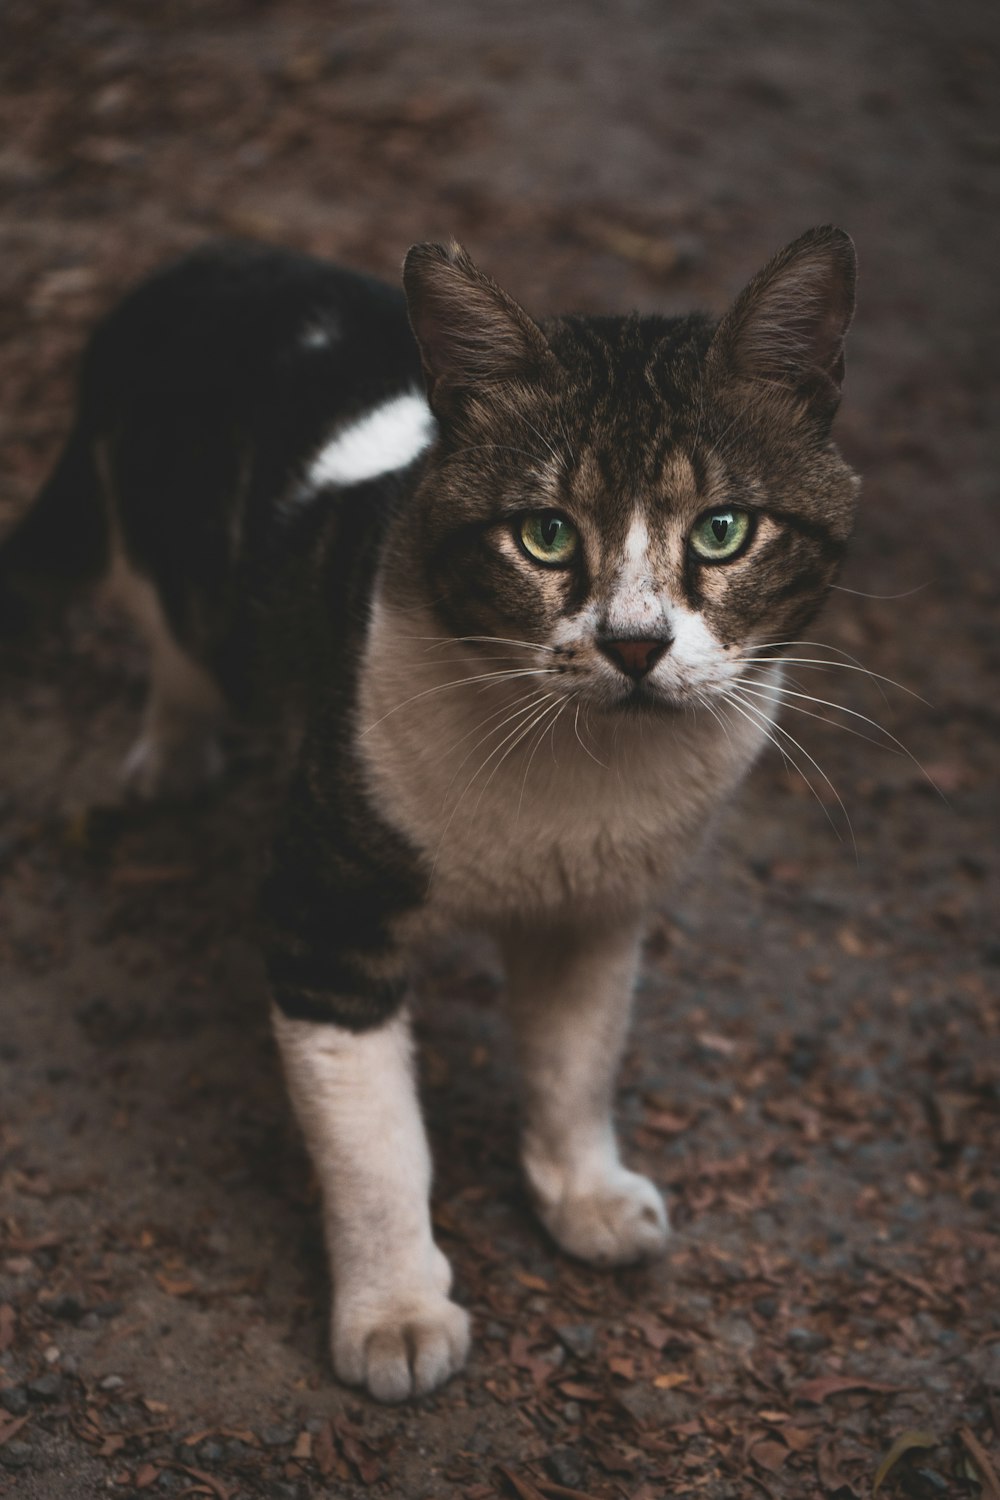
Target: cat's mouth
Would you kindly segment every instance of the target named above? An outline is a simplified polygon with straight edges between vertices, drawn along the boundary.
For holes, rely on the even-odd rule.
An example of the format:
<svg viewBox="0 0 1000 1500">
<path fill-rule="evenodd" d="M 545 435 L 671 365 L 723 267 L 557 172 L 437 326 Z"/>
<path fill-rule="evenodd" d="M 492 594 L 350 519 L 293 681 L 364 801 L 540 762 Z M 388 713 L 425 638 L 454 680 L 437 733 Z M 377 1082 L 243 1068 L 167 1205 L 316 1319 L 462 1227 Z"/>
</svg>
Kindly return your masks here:
<svg viewBox="0 0 1000 1500">
<path fill-rule="evenodd" d="M 635 683 L 624 691 L 611 707 L 613 711 L 644 716 L 675 713 L 686 705 L 667 696 L 660 690 L 641 681 Z"/>
</svg>

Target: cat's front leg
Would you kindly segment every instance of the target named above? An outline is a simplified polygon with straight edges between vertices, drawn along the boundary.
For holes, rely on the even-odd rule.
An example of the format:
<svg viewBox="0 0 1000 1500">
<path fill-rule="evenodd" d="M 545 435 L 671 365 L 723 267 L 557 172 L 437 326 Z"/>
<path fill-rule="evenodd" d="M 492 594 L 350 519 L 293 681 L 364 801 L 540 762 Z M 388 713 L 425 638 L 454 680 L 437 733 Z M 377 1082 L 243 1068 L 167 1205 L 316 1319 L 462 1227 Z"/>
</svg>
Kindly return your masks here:
<svg viewBox="0 0 1000 1500">
<path fill-rule="evenodd" d="M 347 1383 L 363 1385 L 379 1400 L 396 1401 L 431 1391 L 463 1366 L 468 1348 L 468 1316 L 447 1295 L 452 1278 L 449 1263 L 433 1241 L 428 1204 L 431 1175 L 430 1157 L 415 1090 L 408 1017 L 402 1012 L 377 1028 L 359 1033 L 325 1022 L 291 1019 L 275 1008 L 274 1024 L 290 1092 L 321 1185 L 325 1233 L 333 1285 L 331 1341 L 335 1373 Z"/>
<path fill-rule="evenodd" d="M 308 767 L 293 784 L 286 820 L 265 892 L 268 967 L 275 1005 L 274 1025 L 292 1100 L 319 1180 L 333 1292 L 331 1343 L 335 1371 L 346 1382 L 365 1386 L 379 1400 L 396 1401 L 431 1391 L 463 1366 L 468 1349 L 468 1316 L 448 1296 L 451 1268 L 433 1240 L 429 1202 L 432 1164 L 416 1092 L 409 1019 L 402 1005 L 407 975 L 407 925 L 419 913 L 423 885 L 408 874 L 407 851 L 377 822 L 345 770 L 338 796 L 315 796 Z"/>
<path fill-rule="evenodd" d="M 628 1170 L 621 1162 L 612 1117 L 614 1085 L 629 1021 L 639 939 L 636 923 L 602 925 L 567 924 L 545 929 L 521 929 L 506 936 L 504 948 L 509 980 L 510 1007 L 523 1083 L 522 1161 L 542 1220 L 560 1246 L 574 1256 L 599 1265 L 626 1264 L 661 1253 L 669 1227 L 662 1197 L 650 1179 Z"/>
</svg>

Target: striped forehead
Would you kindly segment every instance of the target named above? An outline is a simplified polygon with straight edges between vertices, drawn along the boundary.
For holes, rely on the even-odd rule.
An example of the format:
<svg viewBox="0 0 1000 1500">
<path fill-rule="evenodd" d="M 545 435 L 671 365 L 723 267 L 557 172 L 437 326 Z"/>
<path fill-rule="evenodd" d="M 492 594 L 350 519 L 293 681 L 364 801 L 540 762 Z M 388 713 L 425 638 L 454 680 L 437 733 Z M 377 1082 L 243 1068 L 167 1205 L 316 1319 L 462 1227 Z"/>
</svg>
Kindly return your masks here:
<svg viewBox="0 0 1000 1500">
<path fill-rule="evenodd" d="M 626 504 L 618 506 L 613 525 L 607 528 L 602 539 L 600 572 L 605 587 L 630 586 L 661 576 L 672 560 L 676 560 L 678 545 L 699 507 L 697 486 L 691 462 L 685 455 L 674 453 L 647 484 Z"/>
</svg>

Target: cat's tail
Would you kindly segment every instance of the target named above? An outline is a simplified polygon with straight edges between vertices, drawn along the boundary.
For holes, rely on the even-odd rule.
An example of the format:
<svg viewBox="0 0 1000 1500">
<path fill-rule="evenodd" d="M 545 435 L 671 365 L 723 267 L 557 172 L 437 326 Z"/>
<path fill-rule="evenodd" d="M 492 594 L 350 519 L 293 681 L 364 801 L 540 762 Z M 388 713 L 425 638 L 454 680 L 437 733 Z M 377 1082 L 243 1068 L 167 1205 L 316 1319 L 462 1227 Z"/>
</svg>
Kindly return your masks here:
<svg viewBox="0 0 1000 1500">
<path fill-rule="evenodd" d="M 51 618 L 84 586 L 95 581 L 107 570 L 109 555 L 109 520 L 92 437 L 79 418 L 55 467 L 31 507 L 0 543 L 0 635 L 21 634 Z"/>
</svg>

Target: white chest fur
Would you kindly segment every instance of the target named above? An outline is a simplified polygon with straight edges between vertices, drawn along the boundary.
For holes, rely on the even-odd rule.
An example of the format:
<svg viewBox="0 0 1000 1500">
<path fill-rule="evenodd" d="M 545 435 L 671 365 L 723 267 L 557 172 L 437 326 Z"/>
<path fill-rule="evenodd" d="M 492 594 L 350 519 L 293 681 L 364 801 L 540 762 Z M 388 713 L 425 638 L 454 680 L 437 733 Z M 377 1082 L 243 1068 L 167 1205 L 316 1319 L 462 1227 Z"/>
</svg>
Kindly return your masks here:
<svg viewBox="0 0 1000 1500">
<path fill-rule="evenodd" d="M 486 922 L 546 911 L 641 907 L 680 872 L 714 816 L 748 769 L 764 741 L 763 733 L 739 718 L 725 729 L 705 710 L 646 716 L 593 713 L 566 697 L 538 663 L 491 658 L 445 641 L 429 617 L 392 611 L 381 605 L 376 608 L 362 679 L 358 725 L 360 744 L 380 812 L 424 854 L 432 871 L 429 894 L 433 905 Z M 520 676 L 491 676 L 509 668 Z"/>
</svg>

